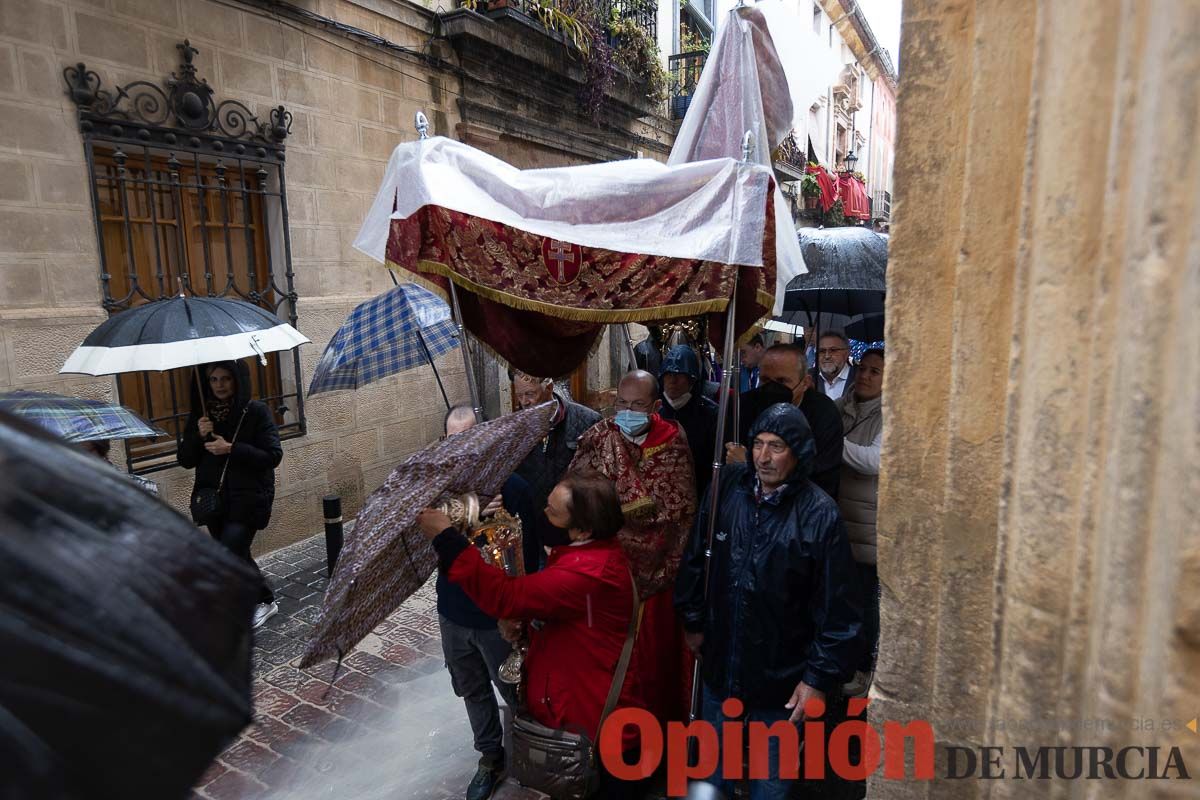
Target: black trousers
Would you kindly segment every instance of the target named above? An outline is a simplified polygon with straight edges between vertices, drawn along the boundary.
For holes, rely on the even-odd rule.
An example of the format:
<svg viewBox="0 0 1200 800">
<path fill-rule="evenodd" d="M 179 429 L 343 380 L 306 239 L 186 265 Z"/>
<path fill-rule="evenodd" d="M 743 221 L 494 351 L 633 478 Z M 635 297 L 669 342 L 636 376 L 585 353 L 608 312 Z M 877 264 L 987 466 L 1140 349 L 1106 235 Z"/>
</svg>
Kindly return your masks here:
<svg viewBox="0 0 1200 800">
<path fill-rule="evenodd" d="M 880 631 L 880 587 L 876 565 L 859 563 L 857 567 L 861 586 L 866 600 L 863 618 L 863 635 L 865 647 L 857 669 L 864 672 L 869 672 L 874 669 L 878 647 Z"/>
<path fill-rule="evenodd" d="M 238 557 L 248 562 L 258 576 L 260 586 L 259 603 L 273 603 L 274 595 L 262 574 L 258 566 L 251 556 L 251 546 L 255 535 L 257 531 L 245 523 L 223 520 L 221 522 L 208 524 L 208 528 L 210 535 L 225 546 Z"/>
</svg>

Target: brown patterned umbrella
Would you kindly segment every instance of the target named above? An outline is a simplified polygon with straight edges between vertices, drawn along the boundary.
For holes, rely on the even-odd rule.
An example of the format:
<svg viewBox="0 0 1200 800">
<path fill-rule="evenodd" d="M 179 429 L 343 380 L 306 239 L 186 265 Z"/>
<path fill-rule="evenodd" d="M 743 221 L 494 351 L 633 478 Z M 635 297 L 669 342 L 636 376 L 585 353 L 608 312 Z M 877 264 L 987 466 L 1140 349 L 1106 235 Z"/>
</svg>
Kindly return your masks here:
<svg viewBox="0 0 1200 800">
<path fill-rule="evenodd" d="M 470 428 L 420 450 L 394 469 L 383 485 L 368 498 L 342 550 L 324 600 L 317 629 L 300 664 L 305 667 L 328 658 L 343 656 L 428 580 L 436 566 L 436 556 L 414 523 L 419 512 L 445 493 L 498 494 L 507 478 L 536 444 L 548 434 L 554 408 L 551 402 Z"/>
</svg>

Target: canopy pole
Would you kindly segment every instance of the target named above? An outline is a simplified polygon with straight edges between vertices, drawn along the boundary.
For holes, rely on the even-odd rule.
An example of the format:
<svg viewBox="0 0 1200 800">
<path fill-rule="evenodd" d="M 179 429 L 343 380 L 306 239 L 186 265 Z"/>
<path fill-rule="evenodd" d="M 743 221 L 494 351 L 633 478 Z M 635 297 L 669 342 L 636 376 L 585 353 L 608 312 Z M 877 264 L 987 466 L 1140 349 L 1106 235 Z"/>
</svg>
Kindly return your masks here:
<svg viewBox="0 0 1200 800">
<path fill-rule="evenodd" d="M 719 500 L 719 479 L 724 448 L 724 434 L 731 397 L 731 382 L 737 368 L 727 368 L 722 371 L 722 379 L 720 383 L 717 434 L 715 438 L 710 487 L 706 536 L 703 596 L 706 606 L 709 592 L 711 556 L 716 525 Z M 735 271 L 730 302 L 727 311 L 723 347 L 723 357 L 726 364 L 733 364 L 734 352 L 738 273 Z M 691 696 L 690 721 L 698 720 L 701 704 L 701 666 L 698 656 L 693 671 Z M 735 439 L 739 433 L 735 431 Z"/>
<path fill-rule="evenodd" d="M 453 320 L 457 330 L 463 357 L 472 408 L 477 423 L 483 422 L 483 415 L 466 336 L 464 328 L 455 284 L 453 280 L 448 279 L 450 292 Z M 450 408 L 448 397 L 423 337 L 418 328 L 418 337 L 430 365 L 433 371 L 447 408 Z M 425 114 L 419 110 L 414 113 L 414 124 L 420 140 L 428 140 L 429 123 Z M 394 272 L 389 269 L 394 284 L 398 283 Z"/>
<path fill-rule="evenodd" d="M 458 334 L 463 357 L 470 400 L 477 424 L 482 423 L 484 419 L 468 344 L 468 340 L 462 320 L 462 316 L 458 297 L 454 281 L 448 279 L 450 293 L 453 318 Z"/>
<path fill-rule="evenodd" d="M 619 326 L 621 335 L 626 344 L 630 360 L 627 372 L 638 368 L 636 353 L 633 340 L 630 331 L 628 323 L 621 323 Z M 660 376 L 654 376 L 657 378 Z"/>
<path fill-rule="evenodd" d="M 720 492 L 719 480 L 724 450 L 724 433 L 729 411 L 733 381 L 738 372 L 735 362 L 736 303 L 738 294 L 738 281 L 740 270 L 734 270 L 729 304 L 727 308 L 723 345 L 723 368 L 719 391 L 718 424 L 715 440 L 709 496 L 703 588 L 703 602 L 707 605 L 709 590 L 712 549 L 716 526 Z M 701 664 L 697 655 L 693 671 L 689 717 L 692 722 L 698 719 L 701 705 Z M 755 139 L 752 131 L 746 131 L 742 141 L 742 161 L 749 163 L 754 151 Z M 736 395 L 733 396 L 735 424 L 738 416 Z M 740 430 L 734 429 L 734 440 L 740 435 Z M 695 754 L 694 750 L 689 755 L 690 761 Z"/>
<path fill-rule="evenodd" d="M 731 384 L 733 388 L 730 400 L 732 407 L 733 429 L 733 434 L 735 442 L 740 436 L 740 353 L 734 356 L 735 360 L 731 368 L 732 375 Z M 721 434 L 718 438 L 723 438 L 724 434 L 722 429 Z"/>
</svg>

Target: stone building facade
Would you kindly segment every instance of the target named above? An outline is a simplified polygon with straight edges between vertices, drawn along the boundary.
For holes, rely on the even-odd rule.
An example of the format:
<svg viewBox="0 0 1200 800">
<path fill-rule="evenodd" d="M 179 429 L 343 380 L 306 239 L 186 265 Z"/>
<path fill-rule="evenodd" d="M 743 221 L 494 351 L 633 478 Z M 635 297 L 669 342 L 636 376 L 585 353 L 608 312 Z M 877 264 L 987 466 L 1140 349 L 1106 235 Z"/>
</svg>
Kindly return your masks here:
<svg viewBox="0 0 1200 800">
<path fill-rule="evenodd" d="M 1200 686 L 1200 319 L 1200 235 L 1197 230 L 1200 110 L 1200 7 L 1186 3 L 1124 4 L 1107 0 L 1023 4 L 946 0 L 908 0 L 904 5 L 894 221 L 888 275 L 883 455 L 878 516 L 883 639 L 871 706 L 874 720 L 929 720 L 938 738 L 941 776 L 947 747 L 1004 746 L 1005 780 L 874 781 L 868 796 L 882 798 L 1194 798 L 1200 739 L 1194 732 Z M 1194 780 L 1014 780 L 1014 747 L 1160 747 L 1159 770 L 1176 746 Z"/>
<path fill-rule="evenodd" d="M 0 0 L 0 391 L 27 389 L 118 399 L 118 380 L 57 374 L 67 356 L 107 315 L 103 300 L 120 288 L 125 269 L 107 265 L 110 280 L 101 281 L 101 257 L 111 221 L 103 216 L 104 183 L 94 203 L 90 170 L 137 174 L 137 119 L 126 125 L 128 164 L 112 162 L 115 144 L 99 140 L 87 157 L 80 113 L 63 72 L 81 63 L 108 93 L 138 81 L 161 87 L 186 72 L 181 43 L 190 42 L 190 65 L 213 91 L 213 103 L 235 100 L 267 131 L 279 106 L 289 115 L 290 129 L 263 158 L 278 161 L 286 191 L 286 223 L 275 200 L 263 199 L 267 260 L 283 318 L 293 309 L 286 296 L 294 291 L 297 327 L 314 342 L 300 349 L 298 377 L 281 358 L 280 392 L 303 392 L 325 344 L 353 307 L 393 285 L 388 271 L 350 247 L 395 145 L 415 138 L 414 114 L 423 110 L 434 133 L 463 139 L 522 168 L 639 156 L 666 158 L 671 132 L 627 78 L 613 86 L 606 126 L 593 125 L 567 103 L 581 76 L 560 40 L 526 17 L 429 8 L 407 0 L 301 0 L 291 4 L 249 0 Z M 351 515 L 398 461 L 440 434 L 443 409 L 431 370 L 425 367 L 353 392 L 284 399 L 293 435 L 285 441 L 272 525 L 256 540 L 256 551 L 270 550 L 319 531 L 322 496 L 336 491 Z M 151 472 L 169 503 L 186 508 L 192 475 L 176 467 Z M 456 350 L 437 363 L 452 403 L 467 399 L 463 360 Z M 480 367 L 490 410 L 500 410 L 507 387 L 494 363 Z M 183 130 L 176 144 L 206 172 L 235 160 L 233 152 L 188 151 Z M 602 390 L 612 381 L 607 350 L 605 356 L 581 371 L 589 391 Z M 266 140 L 246 141 L 250 157 Z M 107 127 L 93 127 L 91 136 L 108 136 Z M 165 164 L 170 148 L 155 154 Z"/>
</svg>

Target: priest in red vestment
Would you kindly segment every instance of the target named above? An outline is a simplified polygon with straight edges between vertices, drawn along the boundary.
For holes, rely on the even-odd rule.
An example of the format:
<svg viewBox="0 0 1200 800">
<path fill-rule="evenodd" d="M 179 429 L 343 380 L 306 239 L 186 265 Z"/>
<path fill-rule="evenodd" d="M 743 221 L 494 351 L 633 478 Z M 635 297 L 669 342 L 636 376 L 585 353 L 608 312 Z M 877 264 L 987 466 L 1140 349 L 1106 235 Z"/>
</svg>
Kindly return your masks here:
<svg viewBox="0 0 1200 800">
<path fill-rule="evenodd" d="M 660 397 L 657 379 L 647 371 L 635 370 L 623 377 L 618 387 L 615 419 L 598 422 L 583 434 L 568 472 L 595 471 L 614 481 L 627 522 L 618 535 L 630 563 L 643 603 L 643 615 L 632 664 L 642 683 L 651 710 L 664 721 L 686 718 L 688 690 L 685 670 L 690 658 L 673 608 L 672 588 L 697 507 L 694 471 L 686 437 L 678 423 L 659 417 Z"/>
</svg>

